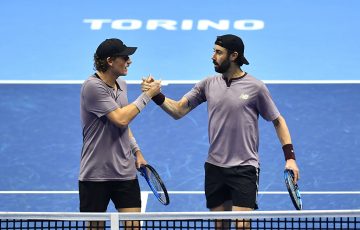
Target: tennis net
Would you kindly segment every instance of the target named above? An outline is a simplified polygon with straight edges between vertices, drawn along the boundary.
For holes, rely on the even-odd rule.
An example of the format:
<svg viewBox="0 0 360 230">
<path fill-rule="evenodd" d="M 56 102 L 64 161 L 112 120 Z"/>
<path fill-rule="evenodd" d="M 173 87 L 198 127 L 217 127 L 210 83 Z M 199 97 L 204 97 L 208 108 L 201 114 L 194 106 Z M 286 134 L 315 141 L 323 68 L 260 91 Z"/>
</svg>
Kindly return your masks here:
<svg viewBox="0 0 360 230">
<path fill-rule="evenodd" d="M 0 212 L 0 221 L 1 229 L 9 230 L 32 229 L 106 229 L 114 230 L 123 229 L 209 229 L 360 229 L 360 210 L 304 210 L 300 211 L 263 211 L 241 212 L 169 212 L 139 213 L 64 213 L 48 212 L 44 213 L 40 212 L 35 213 L 23 212 Z"/>
</svg>

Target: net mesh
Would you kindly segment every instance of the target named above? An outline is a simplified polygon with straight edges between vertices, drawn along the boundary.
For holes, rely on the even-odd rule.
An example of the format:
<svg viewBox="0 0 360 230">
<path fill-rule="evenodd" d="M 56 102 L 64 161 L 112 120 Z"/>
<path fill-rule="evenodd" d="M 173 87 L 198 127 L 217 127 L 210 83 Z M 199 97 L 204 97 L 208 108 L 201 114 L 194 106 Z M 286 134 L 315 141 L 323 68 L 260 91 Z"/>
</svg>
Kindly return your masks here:
<svg viewBox="0 0 360 230">
<path fill-rule="evenodd" d="M 109 229 L 113 230 L 118 229 L 360 229 L 360 210 L 335 210 L 331 211 L 323 210 L 317 211 L 293 211 L 273 212 L 269 211 L 239 212 L 205 212 L 201 213 L 197 212 L 179 213 L 103 213 L 33 213 L 0 213 L 0 221 L 1 229 L 94 229 Z"/>
<path fill-rule="evenodd" d="M 18 220 L 11 219 L 7 220 L 1 220 L 1 229 L 36 229 L 95 229 L 110 229 L 110 225 L 105 225 L 101 222 L 95 222 L 91 225 L 90 225 L 85 221 L 68 221 L 46 220 Z"/>
</svg>

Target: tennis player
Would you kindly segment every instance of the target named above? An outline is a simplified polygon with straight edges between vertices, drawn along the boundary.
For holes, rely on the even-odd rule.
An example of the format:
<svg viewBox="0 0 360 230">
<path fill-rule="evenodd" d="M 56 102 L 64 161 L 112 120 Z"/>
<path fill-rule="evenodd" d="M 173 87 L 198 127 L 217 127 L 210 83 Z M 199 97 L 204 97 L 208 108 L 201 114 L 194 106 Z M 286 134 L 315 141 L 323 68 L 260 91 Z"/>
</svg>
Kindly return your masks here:
<svg viewBox="0 0 360 230">
<path fill-rule="evenodd" d="M 242 66 L 250 64 L 244 56 L 244 44 L 240 37 L 230 34 L 217 37 L 214 46 L 214 52 L 212 58 L 215 70 L 219 75 L 203 79 L 198 83 L 178 101 L 166 97 L 161 93 L 152 98 L 156 104 L 175 119 L 180 119 L 203 102 L 207 102 L 209 123 L 208 127 L 210 146 L 205 166 L 205 191 L 208 208 L 212 211 L 247 211 L 257 209 L 257 197 L 259 173 L 259 160 L 258 149 L 259 143 L 258 120 L 260 114 L 266 121 L 272 121 L 285 156 L 285 168 L 293 170 L 295 177 L 295 183 L 299 178 L 299 170 L 295 160 L 295 155 L 289 131 L 286 123 L 277 108 L 265 84 L 253 76 L 242 70 Z M 143 91 L 149 90 L 154 79 L 150 77 L 143 81 L 142 86 Z"/>
<path fill-rule="evenodd" d="M 153 96 L 160 93 L 160 81 L 152 82 L 149 90 L 142 93 L 133 103 L 128 103 L 126 82 L 118 77 L 127 75 L 129 66 L 132 62 L 130 56 L 136 51 L 137 47 L 127 47 L 120 39 L 112 38 L 104 41 L 99 45 L 94 55 L 94 67 L 96 71 L 81 85 L 80 112 L 83 134 L 83 145 L 81 155 L 79 182 L 80 212 L 105 212 L 111 199 L 119 212 L 141 212 L 141 199 L 136 167 L 147 163 L 129 127 L 132 120 L 142 111 Z"/>
</svg>

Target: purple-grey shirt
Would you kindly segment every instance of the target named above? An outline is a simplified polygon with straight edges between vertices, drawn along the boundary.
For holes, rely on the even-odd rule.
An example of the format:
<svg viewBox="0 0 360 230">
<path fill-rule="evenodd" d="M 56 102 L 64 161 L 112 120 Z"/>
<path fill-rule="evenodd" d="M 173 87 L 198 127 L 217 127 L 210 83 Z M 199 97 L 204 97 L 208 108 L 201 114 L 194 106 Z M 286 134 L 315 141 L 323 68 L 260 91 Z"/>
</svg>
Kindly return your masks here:
<svg viewBox="0 0 360 230">
<path fill-rule="evenodd" d="M 183 96 L 188 99 L 192 108 L 196 107 L 207 100 L 208 116 L 208 128 L 210 145 L 208 155 L 207 162 L 222 167 L 229 167 L 241 165 L 251 165 L 259 168 L 259 157 L 258 152 L 259 140 L 258 121 L 259 113 L 266 121 L 272 121 L 279 117 L 280 114 L 267 88 L 263 82 L 248 74 L 245 77 L 232 81 L 230 86 L 227 86 L 226 82 L 221 75 L 206 78 L 195 85 L 193 89 Z"/>
<path fill-rule="evenodd" d="M 120 89 L 116 90 L 105 84 L 101 79 L 93 75 L 88 78 L 83 84 L 81 89 L 80 108 L 80 112 L 83 134 L 83 146 L 81 156 L 79 181 L 114 181 L 136 179 L 136 174 L 135 159 L 130 149 L 129 134 L 128 126 L 119 128 L 107 118 L 106 115 L 120 107 L 128 106 L 127 89 L 125 81 L 118 78 L 117 83 Z"/>
</svg>

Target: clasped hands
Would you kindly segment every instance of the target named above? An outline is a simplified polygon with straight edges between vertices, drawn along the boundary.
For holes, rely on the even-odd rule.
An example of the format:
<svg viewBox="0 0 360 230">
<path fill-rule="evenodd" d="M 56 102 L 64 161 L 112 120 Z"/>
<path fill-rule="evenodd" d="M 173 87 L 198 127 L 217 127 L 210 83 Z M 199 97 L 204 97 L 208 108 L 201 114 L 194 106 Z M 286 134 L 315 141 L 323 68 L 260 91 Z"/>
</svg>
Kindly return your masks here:
<svg viewBox="0 0 360 230">
<path fill-rule="evenodd" d="M 143 77 L 142 79 L 141 88 L 142 92 L 144 92 L 151 98 L 157 95 L 161 92 L 161 80 L 156 80 L 152 77 L 154 76 L 149 75 L 148 77 Z"/>
</svg>

